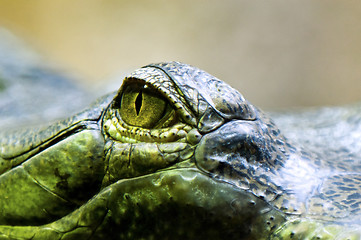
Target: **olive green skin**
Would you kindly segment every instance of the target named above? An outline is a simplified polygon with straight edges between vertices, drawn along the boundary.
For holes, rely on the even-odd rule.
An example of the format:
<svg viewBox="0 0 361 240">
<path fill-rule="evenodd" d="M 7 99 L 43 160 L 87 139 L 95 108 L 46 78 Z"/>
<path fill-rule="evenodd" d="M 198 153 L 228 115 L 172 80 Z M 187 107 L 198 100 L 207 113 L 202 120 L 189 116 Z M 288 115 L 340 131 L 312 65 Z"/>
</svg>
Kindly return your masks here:
<svg viewBox="0 0 361 240">
<path fill-rule="evenodd" d="M 1 133 L 0 152 L 0 239 L 271 239 L 361 239 L 359 206 L 361 187 L 359 182 L 360 164 L 355 151 L 347 154 L 327 154 L 326 146 L 306 148 L 308 141 L 318 131 L 310 132 L 300 139 L 293 137 L 292 133 L 318 128 L 303 126 L 294 129 L 287 116 L 274 118 L 283 127 L 281 132 L 271 119 L 243 98 L 241 94 L 223 82 L 199 69 L 182 63 L 171 62 L 149 65 L 133 72 L 125 79 L 119 91 L 101 98 L 88 109 L 70 118 L 45 128 Z M 139 83 L 146 85 L 168 102 L 172 110 L 164 114 L 172 120 L 162 119 L 154 125 L 141 118 L 142 111 L 150 116 L 156 111 L 157 102 L 151 103 L 150 108 L 146 110 L 148 95 L 143 95 L 141 104 L 135 103 L 135 109 L 127 111 L 123 110 L 129 86 L 139 88 Z M 136 110 L 136 117 L 143 126 L 136 126 L 131 118 Z M 137 101 L 138 97 L 130 95 L 130 99 Z M 287 133 L 291 138 L 286 138 L 282 132 Z"/>
<path fill-rule="evenodd" d="M 1 203 L 0 224 L 21 225 L 40 225 L 59 218 L 82 205 L 98 192 L 104 173 L 104 140 L 96 120 L 102 110 L 94 108 L 71 118 L 37 131 L 25 129 L 12 132 L 2 131 L 0 165 L 1 179 L 0 183 L 1 193 Z"/>
</svg>

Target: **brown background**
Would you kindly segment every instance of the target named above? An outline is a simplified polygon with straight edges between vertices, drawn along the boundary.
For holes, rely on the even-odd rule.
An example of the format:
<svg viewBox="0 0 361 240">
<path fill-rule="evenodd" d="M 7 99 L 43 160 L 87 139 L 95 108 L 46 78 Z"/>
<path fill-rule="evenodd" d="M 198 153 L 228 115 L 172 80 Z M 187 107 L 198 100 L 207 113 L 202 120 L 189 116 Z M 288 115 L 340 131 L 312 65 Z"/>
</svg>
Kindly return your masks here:
<svg viewBox="0 0 361 240">
<path fill-rule="evenodd" d="M 0 0 L 0 26 L 7 28 L 25 41 L 48 59 L 83 79 L 82 84 L 92 89 L 103 88 L 109 80 L 140 66 L 153 62 L 175 60 L 184 62 L 197 66 L 226 81 L 243 93 L 251 102 L 263 108 L 274 109 L 297 106 L 340 104 L 361 100 L 361 1 L 319 0 L 305 0 L 301 1 L 287 0 L 251 0 L 247 1 L 235 0 L 177 0 L 173 1 L 159 0 L 148 1 L 120 0 L 34 0 L 30 1 L 18 0 Z"/>
</svg>

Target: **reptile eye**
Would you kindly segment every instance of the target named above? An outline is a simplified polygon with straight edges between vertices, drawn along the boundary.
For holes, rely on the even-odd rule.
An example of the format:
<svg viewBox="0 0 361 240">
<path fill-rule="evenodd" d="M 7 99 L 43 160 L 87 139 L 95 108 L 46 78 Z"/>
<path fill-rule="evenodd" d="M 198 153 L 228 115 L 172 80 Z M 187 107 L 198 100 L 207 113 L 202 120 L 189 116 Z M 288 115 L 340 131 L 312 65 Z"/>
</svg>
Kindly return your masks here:
<svg viewBox="0 0 361 240">
<path fill-rule="evenodd" d="M 174 118 L 175 112 L 166 99 L 156 90 L 152 87 L 141 83 L 131 83 L 126 86 L 123 91 L 120 103 L 120 115 L 123 121 L 128 124 L 133 126 L 145 128 L 153 128 L 166 127 L 165 124 L 169 125 L 171 121 L 168 120 Z"/>
</svg>

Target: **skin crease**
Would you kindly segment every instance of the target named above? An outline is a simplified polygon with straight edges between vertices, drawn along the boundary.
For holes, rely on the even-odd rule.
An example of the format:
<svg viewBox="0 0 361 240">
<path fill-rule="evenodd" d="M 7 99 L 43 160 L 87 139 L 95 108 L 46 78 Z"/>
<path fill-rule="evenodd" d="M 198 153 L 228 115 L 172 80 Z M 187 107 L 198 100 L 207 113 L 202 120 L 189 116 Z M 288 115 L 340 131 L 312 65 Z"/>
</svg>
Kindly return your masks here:
<svg viewBox="0 0 361 240">
<path fill-rule="evenodd" d="M 335 132 L 333 141 L 340 141 L 333 155 L 325 142 L 320 136 L 328 131 L 334 132 L 339 126 L 316 117 L 309 113 L 318 125 L 296 127 L 292 125 L 300 115 L 274 115 L 278 127 L 271 118 L 251 104 L 237 91 L 222 81 L 197 68 L 176 62 L 149 65 L 136 70 L 127 77 L 118 91 L 105 96 L 77 115 L 40 129 L 20 129 L 14 132 L 2 132 L 0 140 L 0 190 L 0 239 L 254 239 L 360 239 L 360 213 L 356 203 L 360 200 L 361 182 L 360 165 L 357 155 L 357 134 L 351 135 L 346 143 Z M 332 112 L 340 118 L 356 109 L 358 105 Z M 355 114 L 344 122 L 354 127 L 360 118 Z M 342 145 L 354 147 L 353 152 L 342 150 Z M 309 148 L 311 138 L 315 143 Z"/>
</svg>

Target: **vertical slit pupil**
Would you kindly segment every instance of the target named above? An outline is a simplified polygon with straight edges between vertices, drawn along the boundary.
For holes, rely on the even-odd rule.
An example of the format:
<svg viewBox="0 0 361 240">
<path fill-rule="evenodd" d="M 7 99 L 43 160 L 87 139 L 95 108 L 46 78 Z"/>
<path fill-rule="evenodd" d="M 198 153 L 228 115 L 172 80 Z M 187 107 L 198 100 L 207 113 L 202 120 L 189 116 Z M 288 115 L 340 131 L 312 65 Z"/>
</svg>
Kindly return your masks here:
<svg viewBox="0 0 361 240">
<path fill-rule="evenodd" d="M 141 89 L 135 101 L 135 107 L 137 116 L 138 116 L 142 106 L 143 97 L 142 96 L 142 91 Z"/>
</svg>

